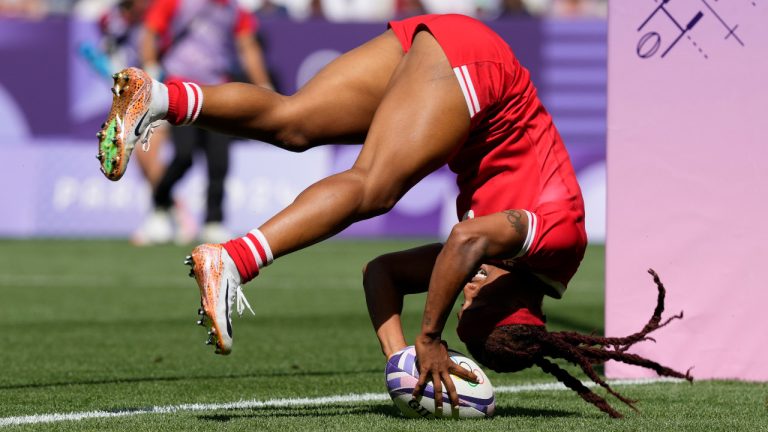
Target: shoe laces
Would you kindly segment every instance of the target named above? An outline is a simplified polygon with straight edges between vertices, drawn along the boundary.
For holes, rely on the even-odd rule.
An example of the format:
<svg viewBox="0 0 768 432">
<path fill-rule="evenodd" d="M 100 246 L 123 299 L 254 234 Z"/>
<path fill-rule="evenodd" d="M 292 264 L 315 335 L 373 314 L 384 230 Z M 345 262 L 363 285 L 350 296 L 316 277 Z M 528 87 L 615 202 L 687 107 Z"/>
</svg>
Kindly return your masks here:
<svg viewBox="0 0 768 432">
<path fill-rule="evenodd" d="M 140 136 L 140 141 L 142 145 L 142 150 L 147 153 L 150 149 L 151 144 L 150 143 L 150 139 L 155 130 L 160 124 L 160 122 L 152 122 L 142 133 L 141 138 Z"/>
<path fill-rule="evenodd" d="M 236 306 L 238 314 L 242 316 L 246 308 L 255 316 L 256 315 L 246 298 L 244 294 L 241 286 L 237 286 L 235 291 L 236 299 Z"/>
</svg>

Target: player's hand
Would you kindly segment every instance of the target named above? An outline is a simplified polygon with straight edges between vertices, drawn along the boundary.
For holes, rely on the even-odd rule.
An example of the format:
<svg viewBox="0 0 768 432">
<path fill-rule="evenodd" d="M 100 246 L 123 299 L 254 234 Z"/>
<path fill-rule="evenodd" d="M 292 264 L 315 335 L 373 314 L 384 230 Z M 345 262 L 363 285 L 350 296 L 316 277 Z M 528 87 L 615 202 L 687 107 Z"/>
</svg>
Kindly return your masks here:
<svg viewBox="0 0 768 432">
<path fill-rule="evenodd" d="M 443 395 L 442 388 L 444 383 L 452 407 L 457 408 L 459 404 L 459 399 L 453 382 L 450 376 L 452 374 L 473 382 L 478 382 L 476 375 L 453 362 L 448 355 L 447 346 L 440 338 L 432 338 L 422 334 L 417 339 L 415 345 L 416 355 L 419 371 L 419 379 L 414 389 L 413 396 L 418 397 L 422 395 L 428 381 L 432 381 L 434 389 L 435 412 L 442 412 Z"/>
</svg>

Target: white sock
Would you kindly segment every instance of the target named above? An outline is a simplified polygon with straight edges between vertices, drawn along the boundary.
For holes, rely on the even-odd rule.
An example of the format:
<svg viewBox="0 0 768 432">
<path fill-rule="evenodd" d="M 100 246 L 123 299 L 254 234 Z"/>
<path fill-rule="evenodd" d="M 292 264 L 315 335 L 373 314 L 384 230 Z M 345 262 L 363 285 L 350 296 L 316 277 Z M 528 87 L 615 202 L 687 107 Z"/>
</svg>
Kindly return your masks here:
<svg viewBox="0 0 768 432">
<path fill-rule="evenodd" d="M 151 98 L 149 111 L 150 113 L 150 121 L 153 122 L 162 119 L 167 115 L 169 99 L 168 94 L 168 89 L 166 85 L 154 79 L 152 81 Z"/>
</svg>

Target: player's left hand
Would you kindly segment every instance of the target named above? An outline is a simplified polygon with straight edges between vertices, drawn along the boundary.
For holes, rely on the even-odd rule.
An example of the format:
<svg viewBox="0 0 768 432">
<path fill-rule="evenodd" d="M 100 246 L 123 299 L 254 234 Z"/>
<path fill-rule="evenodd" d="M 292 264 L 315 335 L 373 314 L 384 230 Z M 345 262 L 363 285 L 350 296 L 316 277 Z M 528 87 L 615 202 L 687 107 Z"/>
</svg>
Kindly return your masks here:
<svg viewBox="0 0 768 432">
<path fill-rule="evenodd" d="M 414 389 L 413 396 L 418 397 L 422 395 L 428 381 L 432 381 L 434 389 L 435 411 L 442 412 L 443 395 L 442 386 L 445 385 L 452 407 L 458 407 L 459 399 L 453 382 L 450 376 L 452 374 L 472 382 L 478 382 L 476 375 L 453 362 L 450 358 L 447 351 L 447 344 L 439 338 L 432 338 L 422 334 L 417 338 L 415 346 L 419 372 L 419 379 Z"/>
</svg>

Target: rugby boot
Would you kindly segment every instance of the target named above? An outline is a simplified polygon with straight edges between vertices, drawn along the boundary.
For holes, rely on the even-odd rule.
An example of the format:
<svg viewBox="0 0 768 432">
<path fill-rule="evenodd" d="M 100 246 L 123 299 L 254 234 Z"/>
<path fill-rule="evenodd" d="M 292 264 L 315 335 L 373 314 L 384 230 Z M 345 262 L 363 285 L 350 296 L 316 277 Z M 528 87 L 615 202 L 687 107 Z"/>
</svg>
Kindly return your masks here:
<svg viewBox="0 0 768 432">
<path fill-rule="evenodd" d="M 112 88 L 113 96 L 112 106 L 106 120 L 97 134 L 99 144 L 97 158 L 100 162 L 101 170 L 106 177 L 113 181 L 119 180 L 124 174 L 131 155 L 137 143 L 141 143 L 147 151 L 150 137 L 159 120 L 163 118 L 167 109 L 167 99 L 153 101 L 153 93 L 162 92 L 167 95 L 167 90 L 164 85 L 154 80 L 145 72 L 137 68 L 127 68 L 113 75 L 114 84 Z"/>
<path fill-rule="evenodd" d="M 206 344 L 216 346 L 215 354 L 226 355 L 232 351 L 233 337 L 231 316 L 233 307 L 236 307 L 238 314 L 242 315 L 246 307 L 255 315 L 242 291 L 240 277 L 235 264 L 221 244 L 203 244 L 195 248 L 184 263 L 192 267 L 189 275 L 196 279 L 199 288 L 201 300 L 201 307 L 198 311 L 199 319 L 197 323 L 209 329 Z"/>
</svg>

